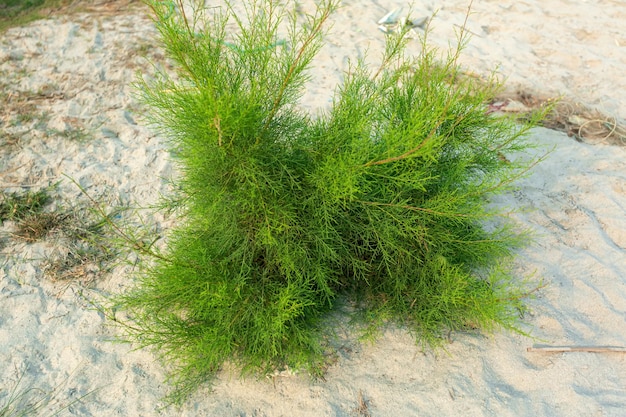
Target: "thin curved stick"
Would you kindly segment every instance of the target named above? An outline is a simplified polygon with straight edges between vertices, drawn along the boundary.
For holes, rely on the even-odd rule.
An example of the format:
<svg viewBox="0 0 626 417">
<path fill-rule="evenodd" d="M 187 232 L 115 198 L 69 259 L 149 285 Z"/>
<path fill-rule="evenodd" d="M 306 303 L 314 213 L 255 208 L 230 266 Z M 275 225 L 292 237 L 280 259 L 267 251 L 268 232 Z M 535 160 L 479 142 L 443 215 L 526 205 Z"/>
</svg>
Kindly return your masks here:
<svg viewBox="0 0 626 417">
<path fill-rule="evenodd" d="M 561 353 L 570 352 L 580 352 L 603 353 L 626 353 L 626 347 L 616 346 L 557 346 L 539 345 L 535 345 L 532 347 L 528 347 L 526 351 L 531 352 Z"/>
</svg>

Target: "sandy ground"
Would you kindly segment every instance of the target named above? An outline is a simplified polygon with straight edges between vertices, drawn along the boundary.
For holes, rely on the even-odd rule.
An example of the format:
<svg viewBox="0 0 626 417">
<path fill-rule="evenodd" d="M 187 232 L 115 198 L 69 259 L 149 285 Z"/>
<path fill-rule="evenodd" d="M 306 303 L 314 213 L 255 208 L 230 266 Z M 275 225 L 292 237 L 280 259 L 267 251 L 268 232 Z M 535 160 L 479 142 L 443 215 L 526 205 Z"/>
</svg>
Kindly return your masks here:
<svg viewBox="0 0 626 417">
<path fill-rule="evenodd" d="M 538 152 L 553 151 L 519 185 L 519 191 L 498 198 L 496 204 L 520 210 L 514 218 L 536 234 L 536 244 L 520 253 L 516 266 L 520 277 L 547 284 L 530 303 L 525 327 L 537 340 L 501 331 L 492 336 L 455 334 L 445 353 L 422 352 L 404 330 L 390 329 L 374 344 L 359 344 L 346 328 L 345 343 L 323 381 L 311 381 L 303 376 L 279 376 L 265 380 L 241 380 L 226 372 L 217 381 L 212 392 L 198 392 L 182 409 L 160 409 L 162 396 L 167 393 L 163 370 L 151 353 L 111 342 L 117 332 L 88 301 L 122 289 L 128 284 L 131 266 L 113 265 L 108 273 L 88 264 L 69 281 L 49 279 L 49 259 L 68 253 L 61 237 L 54 235 L 34 244 L 13 237 L 15 225 L 8 222 L 0 229 L 0 406 L 23 372 L 22 386 L 56 391 L 50 412 L 93 390 L 98 390 L 66 410 L 65 415 L 94 416 L 606 416 L 626 416 L 626 353 L 557 353 L 527 352 L 532 344 L 626 347 L 626 147 L 578 142 L 557 131 L 534 129 L 531 140 L 539 145 Z M 156 202 L 173 170 L 162 140 L 142 124 L 131 86 L 136 71 L 150 71 L 141 55 L 160 60 L 152 24 L 140 6 L 119 13 L 112 1 L 93 13 L 54 18 L 7 31 L 0 39 L 0 83 L 2 91 L 0 146 L 0 185 L 5 192 L 39 188 L 58 182 L 55 204 L 69 206 L 89 205 L 71 177 L 93 196 L 118 204 L 147 205 Z M 626 7 L 619 1 L 534 0 L 510 2 L 476 1 L 467 26 L 474 35 L 461 60 L 467 71 L 480 75 L 496 69 L 511 89 L 521 88 L 553 96 L 563 95 L 622 120 L 626 117 Z M 326 106 L 348 60 L 367 51 L 373 63 L 382 49 L 385 35 L 377 29 L 377 20 L 393 8 L 410 6 L 402 1 L 347 1 L 335 15 L 327 46 L 321 51 L 303 106 L 312 110 Z M 454 33 L 463 22 L 468 3 L 456 0 L 441 2 L 428 0 L 413 7 L 415 17 L 430 16 L 436 10 L 430 42 L 445 48 L 454 42 Z M 145 219 L 158 230 L 167 227 L 168 218 L 153 216 Z M 408 51 L 418 52 L 417 41 Z"/>
</svg>

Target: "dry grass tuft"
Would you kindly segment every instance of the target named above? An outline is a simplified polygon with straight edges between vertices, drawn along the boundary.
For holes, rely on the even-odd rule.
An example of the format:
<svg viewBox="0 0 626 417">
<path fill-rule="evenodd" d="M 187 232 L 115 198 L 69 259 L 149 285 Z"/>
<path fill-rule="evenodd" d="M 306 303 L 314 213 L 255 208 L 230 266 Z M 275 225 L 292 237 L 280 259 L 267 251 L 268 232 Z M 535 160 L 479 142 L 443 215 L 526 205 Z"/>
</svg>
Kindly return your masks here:
<svg viewBox="0 0 626 417">
<path fill-rule="evenodd" d="M 91 284 L 102 274 L 109 270 L 117 254 L 110 246 L 109 226 L 117 212 L 106 214 L 107 219 L 103 219 L 101 214 L 79 205 L 75 206 L 57 201 L 54 209 L 49 208 L 53 200 L 51 193 L 52 186 L 38 191 L 29 191 L 21 193 L 0 193 L 0 222 L 8 221 L 1 245 L 5 246 L 12 240 L 24 242 L 28 244 L 44 241 L 52 245 L 52 252 L 46 256 L 42 266 L 46 276 L 54 282 L 77 282 L 85 286 Z"/>
<path fill-rule="evenodd" d="M 40 212 L 38 213 L 34 213 L 20 220 L 17 224 L 16 230 L 12 235 L 16 238 L 29 242 L 33 242 L 38 241 L 44 238 L 51 232 L 60 228 L 64 225 L 66 218 L 64 214 L 49 212 Z"/>
<path fill-rule="evenodd" d="M 108 249 L 102 244 L 93 245 L 78 241 L 70 241 L 68 247 L 58 251 L 44 262 L 43 269 L 47 277 L 54 282 L 78 282 L 83 286 L 87 286 L 95 282 L 100 275 L 109 270 L 110 263 L 114 257 L 114 252 Z"/>
<path fill-rule="evenodd" d="M 22 220 L 34 214 L 41 212 L 44 206 L 50 202 L 50 197 L 48 188 L 37 191 L 29 191 L 25 193 L 8 193 L 4 192 L 0 193 L 0 224 L 7 220 Z"/>
<path fill-rule="evenodd" d="M 354 408 L 353 411 L 358 417 L 371 417 L 371 414 L 369 409 L 370 401 L 364 398 L 362 390 L 359 390 L 359 395 L 357 401 L 357 407 Z"/>
<path fill-rule="evenodd" d="M 594 144 L 602 143 L 611 145 L 626 146 L 626 126 L 618 121 L 615 117 L 607 115 L 569 99 L 556 100 L 552 98 L 530 93 L 526 91 L 518 91 L 514 93 L 505 93 L 489 104 L 491 111 L 496 111 L 519 114 L 523 118 L 536 110 L 552 105 L 552 110 L 541 123 L 543 127 L 563 132 L 579 141 Z"/>
</svg>

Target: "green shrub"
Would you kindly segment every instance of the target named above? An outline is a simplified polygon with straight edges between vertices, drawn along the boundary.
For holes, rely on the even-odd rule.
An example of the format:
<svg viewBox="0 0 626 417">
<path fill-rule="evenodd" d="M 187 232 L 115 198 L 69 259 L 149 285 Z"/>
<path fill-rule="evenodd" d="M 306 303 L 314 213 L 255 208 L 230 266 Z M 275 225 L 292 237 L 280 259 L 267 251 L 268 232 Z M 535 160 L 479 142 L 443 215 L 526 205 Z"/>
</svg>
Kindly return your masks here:
<svg viewBox="0 0 626 417">
<path fill-rule="evenodd" d="M 463 77 L 457 66 L 458 51 L 440 62 L 424 40 L 422 53 L 416 57 L 405 57 L 406 31 L 389 37 L 382 66 L 374 71 L 361 61 L 354 64 L 337 90 L 331 110 L 315 118 L 298 108 L 310 63 L 322 45 L 323 26 L 337 6 L 336 0 L 322 0 L 315 15 L 305 15 L 303 23 L 275 0 L 248 3 L 246 20 L 229 8 L 197 9 L 192 17 L 185 14 L 181 5 L 158 1 L 151 2 L 161 40 L 177 72 L 160 71 L 156 77 L 138 82 L 141 100 L 149 105 L 152 124 L 167 136 L 181 174 L 174 185 L 179 192 L 173 201 L 180 214 L 178 226 L 168 236 L 166 249 L 148 257 L 136 288 L 119 298 L 119 306 L 129 312 L 128 336 L 140 345 L 153 347 L 170 366 L 175 398 L 180 400 L 229 362 L 246 372 L 262 373 L 286 366 L 320 374 L 326 361 L 332 329 L 324 324 L 329 312 L 348 301 L 372 329 L 391 320 L 409 328 L 419 341 L 436 345 L 448 331 L 471 329 L 515 328 L 523 291 L 506 266 L 513 251 L 524 239 L 507 220 L 489 207 L 489 196 L 507 188 L 533 161 L 511 162 L 504 155 L 524 150 L 524 135 L 535 121 L 523 126 L 489 113 L 486 105 L 500 86 L 493 80 L 485 84 Z M 238 33 L 226 28 L 234 20 Z"/>
</svg>

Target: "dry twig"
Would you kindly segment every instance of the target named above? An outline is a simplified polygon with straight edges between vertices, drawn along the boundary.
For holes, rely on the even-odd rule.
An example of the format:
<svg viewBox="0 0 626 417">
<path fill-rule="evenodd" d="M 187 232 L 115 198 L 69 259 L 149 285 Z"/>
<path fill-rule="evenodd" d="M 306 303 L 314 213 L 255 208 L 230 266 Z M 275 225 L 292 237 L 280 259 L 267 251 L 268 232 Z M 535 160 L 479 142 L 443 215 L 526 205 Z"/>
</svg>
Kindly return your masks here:
<svg viewBox="0 0 626 417">
<path fill-rule="evenodd" d="M 553 353 L 576 352 L 612 353 L 610 352 L 618 353 L 626 353 L 626 347 L 614 346 L 557 346 L 539 345 L 535 345 L 532 347 L 527 348 L 527 352 L 540 352 Z"/>
</svg>

